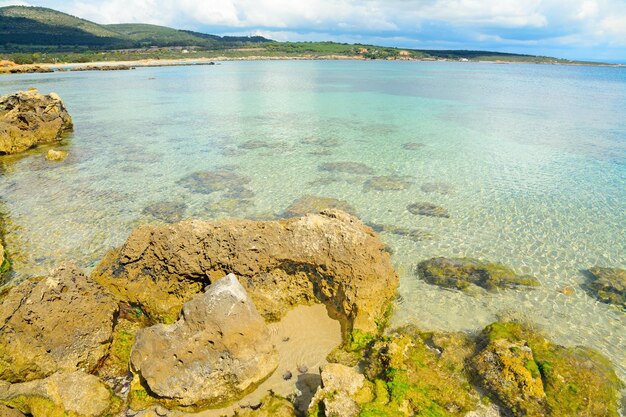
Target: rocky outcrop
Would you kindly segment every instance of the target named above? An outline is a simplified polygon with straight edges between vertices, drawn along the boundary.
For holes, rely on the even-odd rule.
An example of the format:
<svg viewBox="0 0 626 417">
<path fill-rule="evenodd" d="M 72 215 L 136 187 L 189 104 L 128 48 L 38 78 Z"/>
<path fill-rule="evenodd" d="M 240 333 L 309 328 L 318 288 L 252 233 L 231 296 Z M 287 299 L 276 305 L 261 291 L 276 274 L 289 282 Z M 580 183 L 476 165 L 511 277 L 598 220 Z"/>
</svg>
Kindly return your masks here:
<svg viewBox="0 0 626 417">
<path fill-rule="evenodd" d="M 482 333 L 478 345 L 478 354 L 470 361 L 483 387 L 514 416 L 546 416 L 561 417 L 580 416 L 597 417 L 604 416 L 618 417 L 619 392 L 623 385 L 614 372 L 609 361 L 594 350 L 582 347 L 565 348 L 552 343 L 541 334 L 529 326 L 516 322 L 496 322 L 487 327 Z"/>
<path fill-rule="evenodd" d="M 0 403 L 26 414 L 35 417 L 71 416 L 76 417 L 96 417 L 113 414 L 118 411 L 119 400 L 115 399 L 107 388 L 97 377 L 79 371 L 70 373 L 57 373 L 47 378 L 23 383 L 11 384 L 0 381 Z"/>
<path fill-rule="evenodd" d="M 35 90 L 22 91 L 0 97 L 0 155 L 17 153 L 22 152 L 39 144 L 55 142 L 61 140 L 64 133 L 71 130 L 73 126 L 71 118 L 59 96 L 54 93 L 46 95 L 41 94 Z"/>
<path fill-rule="evenodd" d="M 325 417 L 355 417 L 359 415 L 360 411 L 360 407 L 356 398 L 363 396 L 360 391 L 368 391 L 365 396 L 371 397 L 371 391 L 366 384 L 365 377 L 353 368 L 339 364 L 331 363 L 322 367 L 321 372 L 322 385 L 315 394 L 311 402 L 310 409 L 312 415 L 318 415 L 321 407 L 324 411 Z"/>
<path fill-rule="evenodd" d="M 340 319 L 346 331 L 355 330 L 373 333 L 377 332 L 377 324 L 384 320 L 389 301 L 393 298 L 398 284 L 398 278 L 383 244 L 370 228 L 366 227 L 357 218 L 336 210 L 328 210 L 320 214 L 279 221 L 222 220 L 214 222 L 188 221 L 164 227 L 144 226 L 133 231 L 123 247 L 108 254 L 91 276 L 123 299 L 142 308 L 153 319 L 171 323 L 176 319 L 182 304 L 200 292 L 205 284 L 212 282 L 229 273 L 235 273 L 251 296 L 258 310 L 266 319 L 279 320 L 292 305 L 322 302 L 327 306 L 331 314 Z"/>
<path fill-rule="evenodd" d="M 131 355 L 132 370 L 140 375 L 150 392 L 172 405 L 189 406 L 199 406 L 224 404 L 241 397 L 272 373 L 278 365 L 278 354 L 270 339 L 268 327 L 236 277 L 232 274 L 211 285 L 205 293 L 194 298 L 183 306 L 180 319 L 173 325 L 160 324 L 137 331 Z"/>
<path fill-rule="evenodd" d="M 474 285 L 490 290 L 523 286 L 537 286 L 541 284 L 532 276 L 519 276 L 509 268 L 501 264 L 481 261 L 469 258 L 450 258 L 438 257 L 420 262 L 417 267 L 418 275 L 427 282 L 438 286 L 468 291 Z"/>
<path fill-rule="evenodd" d="M 592 279 L 588 286 L 589 291 L 597 298 L 603 302 L 616 305 L 626 310 L 626 269 L 615 268 L 596 267 L 588 269 Z"/>
<path fill-rule="evenodd" d="M 69 372 L 77 370 L 92 371 L 106 354 L 111 337 L 114 319 L 118 308 L 111 294 L 87 277 L 74 266 L 68 264 L 58 268 L 47 277 L 28 280 L 11 289 L 0 305 L 0 379 L 11 382 L 20 382 L 43 378 L 58 371 Z"/>
<path fill-rule="evenodd" d="M 492 342 L 473 359 L 475 369 L 486 389 L 491 392 L 509 409 L 517 415 L 524 416 L 542 416 L 547 414 L 546 397 L 538 366 L 534 359 L 532 351 L 524 342 L 512 342 L 505 339 L 500 339 Z"/>
</svg>

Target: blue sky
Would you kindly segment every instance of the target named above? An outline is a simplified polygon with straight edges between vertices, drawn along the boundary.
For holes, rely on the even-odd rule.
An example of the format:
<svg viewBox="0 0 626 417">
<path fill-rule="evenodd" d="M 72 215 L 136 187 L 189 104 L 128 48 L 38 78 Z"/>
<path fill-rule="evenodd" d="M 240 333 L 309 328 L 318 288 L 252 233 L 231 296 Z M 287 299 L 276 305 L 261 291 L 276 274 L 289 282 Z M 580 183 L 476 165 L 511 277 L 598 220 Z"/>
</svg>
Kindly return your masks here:
<svg viewBox="0 0 626 417">
<path fill-rule="evenodd" d="M 626 0 L 105 0 L 26 0 L 0 1 L 0 6 L 12 4 L 24 4 L 48 7 L 101 23 L 142 22 L 219 34 L 258 34 L 278 40 L 329 40 L 352 43 L 357 42 L 412 48 L 435 49 L 476 49 L 547 55 L 573 59 L 626 62 Z"/>
</svg>

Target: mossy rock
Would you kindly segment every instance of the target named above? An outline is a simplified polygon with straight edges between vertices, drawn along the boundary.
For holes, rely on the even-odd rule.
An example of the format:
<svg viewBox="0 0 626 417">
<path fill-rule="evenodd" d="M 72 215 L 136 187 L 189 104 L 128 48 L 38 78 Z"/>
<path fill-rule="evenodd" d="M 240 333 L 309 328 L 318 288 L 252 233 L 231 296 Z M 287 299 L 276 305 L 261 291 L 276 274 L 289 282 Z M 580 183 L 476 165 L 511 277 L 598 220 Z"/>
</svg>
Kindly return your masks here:
<svg viewBox="0 0 626 417">
<path fill-rule="evenodd" d="M 260 407 L 256 409 L 246 409 L 243 411 L 236 412 L 235 416 L 242 417 L 296 417 L 295 409 L 292 403 L 286 399 L 273 394 L 270 394 L 262 399 Z"/>
<path fill-rule="evenodd" d="M 417 269 L 418 275 L 423 278 L 426 282 L 443 287 L 467 291 L 474 285 L 490 290 L 494 290 L 498 288 L 508 288 L 524 286 L 537 286 L 541 284 L 534 277 L 518 275 L 508 267 L 498 263 L 486 262 L 470 258 L 452 258 L 436 257 L 419 263 Z"/>
<path fill-rule="evenodd" d="M 481 343 L 485 348 L 503 339 L 511 343 L 523 343 L 531 350 L 536 367 L 531 363 L 526 366 L 530 373 L 539 372 L 546 397 L 546 415 L 557 417 L 585 416 L 590 417 L 618 417 L 618 409 L 619 391 L 624 385 L 618 378 L 609 360 L 593 349 L 582 347 L 565 348 L 550 342 L 543 335 L 526 325 L 515 322 L 496 322 L 487 327 L 482 333 Z M 518 412 L 513 415 L 525 415 Z"/>
<path fill-rule="evenodd" d="M 475 409 L 479 400 L 479 396 L 470 384 L 463 370 L 463 358 L 471 352 L 471 347 L 462 355 L 441 356 L 426 343 L 432 339 L 432 334 L 422 333 L 413 327 L 405 327 L 388 336 L 380 339 L 373 345 L 367 359 L 366 375 L 374 385 L 374 400 L 361 405 L 361 416 L 409 416 L 413 415 L 428 416 L 462 416 Z"/>
<path fill-rule="evenodd" d="M 626 311 L 626 269 L 616 268 L 595 267 L 588 270 L 591 280 L 588 286 L 589 292 L 601 301 L 605 303 L 612 304 L 622 308 Z"/>
<path fill-rule="evenodd" d="M 129 366 L 130 356 L 136 332 L 141 328 L 146 326 L 137 321 L 131 321 L 124 318 L 120 318 L 115 326 L 109 352 L 103 364 L 97 372 L 100 377 L 109 377 L 124 376 L 128 374 L 130 370 Z"/>
</svg>

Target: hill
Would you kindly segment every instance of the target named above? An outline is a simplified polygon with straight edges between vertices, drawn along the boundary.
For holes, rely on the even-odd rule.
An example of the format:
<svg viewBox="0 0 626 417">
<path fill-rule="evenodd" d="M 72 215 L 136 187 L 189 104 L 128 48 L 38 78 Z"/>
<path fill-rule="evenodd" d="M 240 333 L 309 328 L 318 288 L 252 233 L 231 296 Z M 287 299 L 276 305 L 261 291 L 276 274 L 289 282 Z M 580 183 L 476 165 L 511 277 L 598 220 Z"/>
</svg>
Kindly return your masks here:
<svg viewBox="0 0 626 417">
<path fill-rule="evenodd" d="M 0 57 L 22 64 L 66 62 L 116 61 L 146 59 L 176 59 L 188 57 L 183 55 L 191 52 L 198 58 L 228 57 L 235 58 L 257 57 L 261 58 L 302 57 L 310 59 L 336 57 L 365 59 L 482 60 L 513 62 L 552 63 L 572 63 L 554 58 L 481 51 L 454 51 L 414 50 L 380 46 L 329 42 L 276 42 L 259 36 L 247 37 L 220 36 L 147 24 L 124 24 L 102 25 L 48 8 L 21 6 L 0 7 Z"/>
</svg>

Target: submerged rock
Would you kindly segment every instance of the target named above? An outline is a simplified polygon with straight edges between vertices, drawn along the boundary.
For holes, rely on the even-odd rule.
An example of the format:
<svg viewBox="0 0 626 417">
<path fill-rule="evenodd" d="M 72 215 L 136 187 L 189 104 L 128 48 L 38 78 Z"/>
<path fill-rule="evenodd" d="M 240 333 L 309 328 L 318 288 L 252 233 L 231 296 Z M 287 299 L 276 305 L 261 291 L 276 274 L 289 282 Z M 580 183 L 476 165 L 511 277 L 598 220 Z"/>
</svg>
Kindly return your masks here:
<svg viewBox="0 0 626 417">
<path fill-rule="evenodd" d="M 211 285 L 204 294 L 195 297 L 184 305 L 179 320 L 171 325 L 158 324 L 137 332 L 131 355 L 132 369 L 139 374 L 151 392 L 170 405 L 191 406 L 215 406 L 235 400 L 253 388 L 275 370 L 278 364 L 278 354 L 270 339 L 268 327 L 234 274 L 230 274 Z"/>
<path fill-rule="evenodd" d="M 619 392 L 623 385 L 614 372 L 609 361 L 594 350 L 582 347 L 565 348 L 550 342 L 542 335 L 528 326 L 515 322 L 495 322 L 482 331 L 480 351 L 471 362 L 484 387 L 500 402 L 505 405 L 513 416 L 541 416 L 568 417 L 575 416 L 598 417 L 618 417 Z"/>
<path fill-rule="evenodd" d="M 319 166 L 319 171 L 338 172 L 359 175 L 371 175 L 375 172 L 372 168 L 365 164 L 357 162 L 341 161 L 343 162 L 336 162 L 324 163 Z"/>
<path fill-rule="evenodd" d="M 519 276 L 509 268 L 501 264 L 489 262 L 485 262 L 470 258 L 450 258 L 438 257 L 420 262 L 417 267 L 418 275 L 430 284 L 467 291 L 473 284 L 491 291 L 497 288 L 508 288 L 522 286 L 537 286 L 541 284 L 532 276 Z"/>
<path fill-rule="evenodd" d="M 301 143 L 307 145 L 311 145 L 318 146 L 324 148 L 338 147 L 340 144 L 339 140 L 335 138 L 317 138 L 311 137 L 313 138 L 307 138 L 302 140 Z"/>
<path fill-rule="evenodd" d="M 606 303 L 613 304 L 626 309 L 626 269 L 598 267 L 588 269 L 592 279 L 588 286 L 590 292 L 601 301 Z"/>
<path fill-rule="evenodd" d="M 209 194 L 220 191 L 240 189 L 251 181 L 248 177 L 240 175 L 233 171 L 228 169 L 222 169 L 213 171 L 201 171 L 193 173 L 180 179 L 177 183 L 195 193 L 205 194 Z"/>
<path fill-rule="evenodd" d="M 281 217 L 286 218 L 297 217 L 309 214 L 316 214 L 327 209 L 338 209 L 354 215 L 356 210 L 346 201 L 333 198 L 309 195 L 305 195 L 295 200 L 282 214 Z"/>
<path fill-rule="evenodd" d="M 260 140 L 249 140 L 247 141 L 242 143 L 237 146 L 241 149 L 252 150 L 264 148 L 268 148 L 270 149 L 275 148 L 279 146 L 279 144 L 273 143 L 268 142 Z"/>
<path fill-rule="evenodd" d="M 153 319 L 171 323 L 175 320 L 183 303 L 202 291 L 203 286 L 231 272 L 239 276 L 259 311 L 266 319 L 279 320 L 291 306 L 319 302 L 326 304 L 332 314 L 343 322 L 346 331 L 355 330 L 376 333 L 378 322 L 384 321 L 387 304 L 393 298 L 399 279 L 392 267 L 390 257 L 379 238 L 356 218 L 337 210 L 328 210 L 319 214 L 279 221 L 221 220 L 213 222 L 189 221 L 163 227 L 143 226 L 133 231 L 121 249 L 110 252 L 94 270 L 91 277 L 131 304 L 139 306 Z"/>
<path fill-rule="evenodd" d="M 435 235 L 429 232 L 424 230 L 401 227 L 393 225 L 384 225 L 372 223 L 368 225 L 375 231 L 379 233 L 388 233 L 393 234 L 399 236 L 406 237 L 414 241 L 419 241 L 432 240 L 437 239 Z"/>
<path fill-rule="evenodd" d="M 53 149 L 50 149 L 47 153 L 45 158 L 49 161 L 54 161 L 59 162 L 65 160 L 67 156 L 67 152 L 65 151 L 61 151 Z"/>
<path fill-rule="evenodd" d="M 453 193 L 454 188 L 451 184 L 444 182 L 437 181 L 435 182 L 427 182 L 422 184 L 421 190 L 426 193 L 437 193 L 445 195 Z"/>
<path fill-rule="evenodd" d="M 64 133 L 70 131 L 73 126 L 71 118 L 59 96 L 54 93 L 43 95 L 34 90 L 29 90 L 10 94 L 0 97 L 0 155 L 17 153 L 22 152 L 39 144 L 53 142 L 61 140 Z"/>
<path fill-rule="evenodd" d="M 115 399 L 105 385 L 97 377 L 78 371 L 70 373 L 57 373 L 47 378 L 23 383 L 11 384 L 0 381 L 0 404 L 4 404 L 23 413 L 35 417 L 74 416 L 79 417 L 97 417 L 114 414 L 119 411 L 119 400 Z"/>
<path fill-rule="evenodd" d="M 181 202 L 163 201 L 153 203 L 147 206 L 142 210 L 142 214 L 151 216 L 166 223 L 173 223 L 181 221 L 187 208 L 186 204 Z"/>
<path fill-rule="evenodd" d="M 379 177 L 374 177 L 366 181 L 364 185 L 364 191 L 398 191 L 408 189 L 412 184 L 407 177 L 403 176 L 377 176 Z"/>
<path fill-rule="evenodd" d="M 415 215 L 421 215 L 431 217 L 449 218 L 451 216 L 446 209 L 431 203 L 425 202 L 417 202 L 419 203 L 414 203 L 407 206 L 407 210 L 411 213 Z"/>
<path fill-rule="evenodd" d="M 118 308 L 111 294 L 102 287 L 87 277 L 74 266 L 68 264 L 57 268 L 47 277 L 28 280 L 11 289 L 0 305 L 0 379 L 12 382 L 22 382 L 46 377 L 58 371 L 69 372 L 80 369 L 91 372 L 107 353 L 111 338 L 114 320 Z"/>
<path fill-rule="evenodd" d="M 425 145 L 422 143 L 412 142 L 408 142 L 410 143 L 406 143 L 402 144 L 402 148 L 406 150 L 414 151 L 422 149 Z"/>
</svg>

